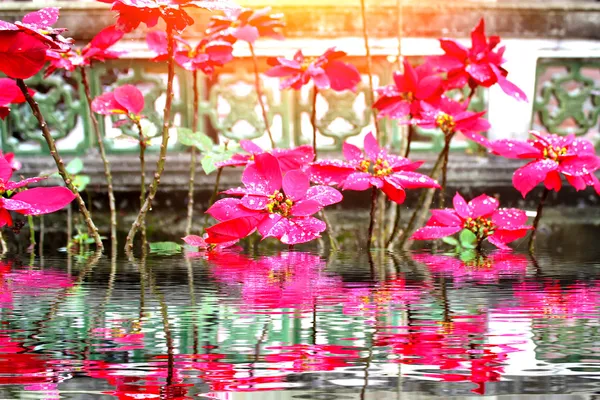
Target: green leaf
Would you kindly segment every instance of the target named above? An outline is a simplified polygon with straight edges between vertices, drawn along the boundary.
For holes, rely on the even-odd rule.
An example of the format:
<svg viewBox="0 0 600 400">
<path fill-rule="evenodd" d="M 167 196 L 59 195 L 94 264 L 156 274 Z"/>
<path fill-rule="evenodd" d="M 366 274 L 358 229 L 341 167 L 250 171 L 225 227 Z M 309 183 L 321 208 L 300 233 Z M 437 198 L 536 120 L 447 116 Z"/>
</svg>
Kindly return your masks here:
<svg viewBox="0 0 600 400">
<path fill-rule="evenodd" d="M 168 255 L 177 254 L 181 252 L 182 247 L 178 243 L 172 242 L 156 242 L 154 243 L 149 243 L 150 251 L 152 253 L 164 255 Z"/>
<path fill-rule="evenodd" d="M 444 237 L 442 240 L 443 242 L 452 246 L 458 246 L 459 244 L 458 240 L 451 236 L 447 236 L 449 237 Z"/>
<path fill-rule="evenodd" d="M 460 237 L 460 242 L 463 247 L 466 247 L 466 245 L 473 244 L 477 241 L 477 236 L 471 231 L 467 229 L 463 229 L 465 230 L 462 230 L 459 237 Z"/>
<path fill-rule="evenodd" d="M 79 192 L 84 191 L 87 186 L 91 182 L 91 178 L 89 176 L 85 175 L 76 175 L 72 181 L 74 185 L 77 189 Z"/>
<path fill-rule="evenodd" d="M 459 257 L 464 263 L 474 260 L 477 256 L 477 252 L 471 249 L 469 250 L 462 251 L 459 255 Z"/>
<path fill-rule="evenodd" d="M 213 147 L 213 143 L 211 138 L 204 134 L 200 132 L 194 132 L 190 129 L 182 127 L 178 128 L 178 138 L 180 143 L 184 145 L 189 147 L 193 146 L 197 147 L 200 151 L 204 152 L 208 152 L 212 151 Z"/>
<path fill-rule="evenodd" d="M 147 138 L 152 138 L 157 136 L 158 130 L 155 124 L 148 120 L 144 119 L 140 120 L 140 124 L 142 128 L 142 135 Z M 139 139 L 139 134 L 136 129 L 136 131 L 137 135 L 135 137 Z"/>
<path fill-rule="evenodd" d="M 201 163 L 203 169 L 207 175 L 209 175 L 216 170 L 217 170 L 217 168 L 215 164 L 217 161 L 213 155 L 214 154 L 207 154 L 202 158 Z"/>
<path fill-rule="evenodd" d="M 76 175 L 80 173 L 83 169 L 84 165 L 83 166 L 83 161 L 79 158 L 75 158 L 69 162 L 66 166 L 65 168 L 67 172 L 71 175 Z"/>
</svg>

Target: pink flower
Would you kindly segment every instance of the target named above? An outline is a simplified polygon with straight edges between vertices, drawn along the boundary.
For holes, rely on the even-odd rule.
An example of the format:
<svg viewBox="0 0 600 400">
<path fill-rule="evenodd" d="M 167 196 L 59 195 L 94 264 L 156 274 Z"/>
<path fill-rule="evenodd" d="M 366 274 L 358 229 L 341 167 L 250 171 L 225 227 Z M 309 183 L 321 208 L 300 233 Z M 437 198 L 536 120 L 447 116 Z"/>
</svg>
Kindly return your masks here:
<svg viewBox="0 0 600 400">
<path fill-rule="evenodd" d="M 270 154 L 266 153 L 254 156 L 254 163 L 247 166 L 242 177 L 243 187 L 228 190 L 223 193 L 242 197 L 241 199 L 227 198 L 218 201 L 206 212 L 221 222 L 207 229 L 209 243 L 221 243 L 241 239 L 257 229 L 263 238 L 275 237 L 287 244 L 296 244 L 310 241 L 318 237 L 326 228 L 325 223 L 311 216 L 319 211 L 324 207 L 341 201 L 342 195 L 335 189 L 325 186 L 310 186 L 309 177 L 299 170 L 290 171 L 283 175 L 277 158 Z"/>
<path fill-rule="evenodd" d="M 508 158 L 527 159 L 533 159 L 528 164 L 516 170 L 513 176 L 513 185 L 524 196 L 542 181 L 547 189 L 559 191 L 562 185 L 560 175 L 564 175 L 569 183 L 578 190 L 584 189 L 589 185 L 593 186 L 600 195 L 600 183 L 593 172 L 600 168 L 600 158 L 596 156 L 594 146 L 590 141 L 570 135 L 565 137 L 551 134 L 547 135 L 542 135 L 537 132 L 530 132 L 535 138 L 525 142 L 507 139 L 493 142 L 490 147 L 494 153 Z"/>
<path fill-rule="evenodd" d="M 196 8 L 214 10 L 234 9 L 238 7 L 228 0 L 99 0 L 99 1 L 112 4 L 112 10 L 118 12 L 117 28 L 125 32 L 129 32 L 137 28 L 141 22 L 146 24 L 148 28 L 154 27 L 161 18 L 167 25 L 167 29 L 173 29 L 180 32 L 195 22 L 185 10 L 185 8 Z"/>
<path fill-rule="evenodd" d="M 431 66 L 428 64 L 421 65 L 414 69 L 408 60 L 404 60 L 404 75 L 397 72 L 394 73 L 394 83 L 385 87 L 377 89 L 379 96 L 373 107 L 379 111 L 378 117 L 387 117 L 393 119 L 399 119 L 411 115 L 412 117 L 419 115 L 421 100 L 430 103 L 435 103 L 443 93 L 442 78 L 433 74 Z"/>
<path fill-rule="evenodd" d="M 273 67 L 264 74 L 271 77 L 285 78 L 280 85 L 281 89 L 285 89 L 290 88 L 298 90 L 312 79 L 317 89 L 332 89 L 336 91 L 349 90 L 354 90 L 360 81 L 360 75 L 355 66 L 339 61 L 339 59 L 348 55 L 342 51 L 336 51 L 334 46 L 317 58 L 311 57 L 305 57 L 300 49 L 291 60 L 281 57 L 268 59 L 267 63 Z"/>
<path fill-rule="evenodd" d="M 414 172 L 423 162 L 412 162 L 406 158 L 388 154 L 386 149 L 380 147 L 372 133 L 365 137 L 364 144 L 365 154 L 357 147 L 348 143 L 344 143 L 343 152 L 347 161 L 325 160 L 314 162 L 310 168 L 311 179 L 318 184 L 339 185 L 344 190 L 364 191 L 372 186 L 382 190 L 389 199 L 399 204 L 403 203 L 406 196 L 405 189 L 422 188 L 440 188 L 436 181 L 422 174 Z"/>
<path fill-rule="evenodd" d="M 528 219 L 524 211 L 516 209 L 498 209 L 499 203 L 497 199 L 484 195 L 479 196 L 467 203 L 458 192 L 453 199 L 454 209 L 447 209 L 431 210 L 432 216 L 425 226 L 415 231 L 412 240 L 431 240 L 446 237 L 459 232 L 464 229 L 469 229 L 476 235 L 479 243 L 486 239 L 498 248 L 508 250 L 510 249 L 506 244 L 525 236 L 532 227 L 524 225 Z"/>
<path fill-rule="evenodd" d="M 22 165 L 15 157 L 15 154 L 11 152 L 12 153 L 8 153 L 4 154 L 0 151 L 0 158 L 4 157 L 6 161 L 10 164 L 13 170 L 13 172 L 21 169 Z"/>
<path fill-rule="evenodd" d="M 40 187 L 16 192 L 19 189 L 23 189 L 29 184 L 38 182 L 46 178 L 43 177 L 31 178 L 17 182 L 9 181 L 13 173 L 13 168 L 10 162 L 2 156 L 0 158 L 0 227 L 7 225 L 12 227 L 12 218 L 9 211 L 13 211 L 25 215 L 37 215 L 48 214 L 61 209 L 70 203 L 76 196 L 68 189 L 64 187 Z"/>
<path fill-rule="evenodd" d="M 445 53 L 444 55 L 430 57 L 429 61 L 440 70 L 448 73 L 447 89 L 462 88 L 467 84 L 473 89 L 478 86 L 489 87 L 497 83 L 505 93 L 519 100 L 528 101 L 525 93 L 514 84 L 506 79 L 508 72 L 500 66 L 505 62 L 503 57 L 505 46 L 494 51 L 501 39 L 497 36 L 486 37 L 483 17 L 476 27 L 472 30 L 471 35 L 472 44 L 471 48 L 466 48 L 455 40 L 447 39 L 440 39 L 440 44 Z"/>
<path fill-rule="evenodd" d="M 90 66 L 93 61 L 103 62 L 109 59 L 117 59 L 124 53 L 108 49 L 111 47 L 123 37 L 124 33 L 113 26 L 109 26 L 96 35 L 84 48 L 75 50 L 70 49 L 66 52 L 58 52 L 48 49 L 47 54 L 50 64 L 46 72 L 46 77 L 58 69 L 63 69 L 68 71 L 72 71 L 77 67 Z"/>
<path fill-rule="evenodd" d="M 315 158 L 312 146 L 308 145 L 301 146 L 291 149 L 274 149 L 270 151 L 266 151 L 261 148 L 250 140 L 240 140 L 240 147 L 249 154 L 234 154 L 231 159 L 221 162 L 216 163 L 216 167 L 225 167 L 229 166 L 233 167 L 244 166 L 253 163 L 254 157 L 258 154 L 272 154 L 278 160 L 282 173 L 298 169 L 302 169 Z"/>
<path fill-rule="evenodd" d="M 225 41 L 210 41 L 206 39 L 201 40 L 195 47 L 181 37 L 176 36 L 177 48 L 175 51 L 175 62 L 183 68 L 189 71 L 197 71 L 199 70 L 208 75 L 212 74 L 216 66 L 222 66 L 233 59 L 232 53 L 233 49 L 232 45 Z M 152 61 L 164 61 L 168 60 L 168 46 L 166 33 L 161 31 L 152 31 L 147 34 L 146 39 L 149 48 L 158 55 Z"/>
<path fill-rule="evenodd" d="M 112 92 L 105 93 L 95 98 L 92 102 L 92 110 L 98 114 L 107 115 L 124 115 L 126 118 L 116 122 L 119 125 L 129 121 L 138 121 L 142 117 L 141 113 L 144 107 L 144 98 L 141 92 L 134 85 L 124 85 L 117 88 Z"/>
<path fill-rule="evenodd" d="M 234 44 L 238 39 L 252 44 L 260 37 L 269 37 L 283 41 L 283 36 L 280 32 L 284 25 L 282 21 L 283 14 L 270 14 L 271 8 L 267 7 L 259 10 L 247 9 L 240 9 L 234 10 L 223 15 L 218 15 L 212 16 L 207 32 L 208 37 L 222 37 Z"/>
<path fill-rule="evenodd" d="M 457 132 L 459 132 L 469 139 L 485 147 L 489 147 L 490 144 L 487 138 L 483 137 L 478 133 L 486 131 L 490 128 L 489 122 L 482 117 L 486 112 L 475 112 L 467 111 L 468 103 L 460 103 L 452 100 L 445 97 L 441 97 L 435 106 L 421 101 L 421 111 L 419 117 L 412 119 L 414 123 L 423 128 L 431 129 L 438 128 L 446 135 L 452 135 Z"/>
<path fill-rule="evenodd" d="M 16 84 L 15 81 L 9 78 L 0 78 L 0 119 L 5 119 L 8 115 L 10 111 L 9 104 L 17 104 L 24 103 L 26 100 L 24 96 L 19 88 Z M 10 158 L 9 162 L 12 162 L 12 158 L 15 154 L 9 153 L 5 155 L 5 158 Z M 30 88 L 29 91 L 31 95 L 35 94 Z"/>
</svg>

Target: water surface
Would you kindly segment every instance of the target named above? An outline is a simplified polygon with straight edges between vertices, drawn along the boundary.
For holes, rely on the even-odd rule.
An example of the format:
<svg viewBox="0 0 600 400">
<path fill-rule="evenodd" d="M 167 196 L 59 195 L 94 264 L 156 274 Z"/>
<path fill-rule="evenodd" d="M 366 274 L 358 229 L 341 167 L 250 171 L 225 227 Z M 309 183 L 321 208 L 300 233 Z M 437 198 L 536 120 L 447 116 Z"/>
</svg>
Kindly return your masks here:
<svg viewBox="0 0 600 400">
<path fill-rule="evenodd" d="M 393 399 L 503 396 L 512 399 L 531 394 L 545 399 L 568 394 L 592 395 L 600 392 L 600 265 L 575 252 L 566 256 L 543 249 L 536 259 L 517 253 L 490 253 L 487 258 L 460 259 L 442 255 L 350 252 L 324 255 L 298 251 L 253 255 L 236 253 L 157 256 L 131 260 L 46 254 L 44 258 L 6 257 L 0 264 L 2 279 L 0 290 L 0 398 L 15 399 Z"/>
</svg>

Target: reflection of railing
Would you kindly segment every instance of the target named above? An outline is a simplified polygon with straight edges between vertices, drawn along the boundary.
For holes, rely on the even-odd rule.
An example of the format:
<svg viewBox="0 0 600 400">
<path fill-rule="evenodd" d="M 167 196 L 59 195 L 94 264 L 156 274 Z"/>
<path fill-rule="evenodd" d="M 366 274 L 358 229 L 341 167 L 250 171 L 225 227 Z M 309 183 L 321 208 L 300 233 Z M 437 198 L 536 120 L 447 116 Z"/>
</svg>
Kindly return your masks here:
<svg viewBox="0 0 600 400">
<path fill-rule="evenodd" d="M 600 113 L 600 62 L 596 59 L 562 58 L 543 58 L 538 60 L 533 111 L 531 124 L 533 128 L 564 134 L 571 133 L 588 136 L 596 142 L 598 134 L 598 117 Z M 218 75 L 199 79 L 201 100 L 199 104 L 200 130 L 208 134 L 215 132 L 223 139 L 255 139 L 260 143 L 267 145 L 263 120 L 254 88 L 250 62 L 244 58 L 240 58 Z M 67 75 L 37 76 L 28 81 L 38 92 L 36 96 L 63 153 L 81 155 L 96 146 L 77 73 Z M 367 85 L 366 76 L 355 92 L 342 92 L 324 91 L 319 93 L 317 105 L 318 144 L 322 150 L 339 151 L 344 140 L 360 143 L 360 137 L 374 128 L 369 110 Z M 92 95 L 96 96 L 116 85 L 127 83 L 137 84 L 145 94 L 146 105 L 144 117 L 158 128 L 162 124 L 160 111 L 164 103 L 165 73 L 163 66 L 143 59 L 123 59 L 95 66 L 90 74 Z M 279 91 L 277 79 L 263 77 L 263 84 L 271 129 L 279 146 L 285 147 L 310 143 L 312 131 L 310 124 L 310 88 L 299 92 Z M 42 142 L 35 119 L 27 107 L 23 105 L 14 107 L 9 118 L 0 125 L 2 149 L 20 154 L 47 154 L 48 150 Z M 192 119 L 192 76 L 184 70 L 177 70 L 177 76 L 173 118 L 176 126 L 190 126 Z M 114 128 L 108 117 L 100 122 L 108 151 L 114 154 L 137 152 L 136 133 L 129 127 Z M 413 149 L 417 151 L 439 151 L 443 145 L 443 138 L 440 131 L 419 131 Z M 374 61 L 377 81 L 380 86 L 389 83 L 395 65 L 389 62 L 386 57 L 377 56 Z M 404 137 L 401 127 L 394 121 L 383 121 L 380 126 L 393 148 L 400 148 Z M 472 109 L 486 110 L 488 101 L 488 90 L 479 90 L 473 100 Z M 469 144 L 458 139 L 453 145 L 456 150 L 469 148 Z M 171 142 L 174 151 L 181 150 L 176 141 L 176 131 L 173 130 Z M 364 60 L 359 57 L 350 57 L 360 67 Z"/>
</svg>

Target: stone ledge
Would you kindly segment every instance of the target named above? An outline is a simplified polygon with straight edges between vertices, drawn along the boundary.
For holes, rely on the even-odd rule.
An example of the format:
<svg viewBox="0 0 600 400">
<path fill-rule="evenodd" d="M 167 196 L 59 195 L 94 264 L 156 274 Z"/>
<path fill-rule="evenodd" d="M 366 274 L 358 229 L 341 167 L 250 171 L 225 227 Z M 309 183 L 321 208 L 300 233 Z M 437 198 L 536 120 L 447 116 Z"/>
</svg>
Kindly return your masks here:
<svg viewBox="0 0 600 400">
<path fill-rule="evenodd" d="M 575 38 L 600 39 L 600 4 L 593 2 L 549 2 L 537 1 L 515 2 L 417 2 L 407 1 L 403 7 L 403 19 L 402 36 L 407 37 L 468 37 L 470 31 L 481 17 L 485 17 L 488 30 L 503 37 L 526 38 Z M 279 0 L 248 1 L 242 0 L 238 4 L 255 7 L 272 6 L 274 11 L 283 12 L 287 23 L 285 34 L 288 38 L 306 37 L 321 38 L 360 36 L 362 27 L 358 0 L 341 8 L 336 0 L 315 1 Z M 113 23 L 116 17 L 109 9 L 109 5 L 96 2 L 85 3 L 61 1 L 42 2 L 0 2 L 0 19 L 11 21 L 21 18 L 24 13 L 43 7 L 61 7 L 61 18 L 58 24 L 69 29 L 69 34 L 77 40 L 89 40 L 104 27 Z M 396 0 L 386 0 L 368 4 L 369 33 L 374 38 L 393 38 L 398 36 Z M 206 26 L 210 13 L 195 10 L 192 14 L 198 22 L 185 32 L 191 37 Z M 138 29 L 127 37 L 141 39 L 146 35 L 143 29 Z"/>
</svg>

